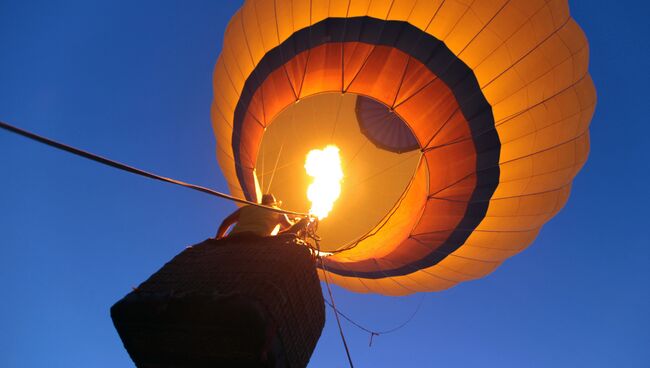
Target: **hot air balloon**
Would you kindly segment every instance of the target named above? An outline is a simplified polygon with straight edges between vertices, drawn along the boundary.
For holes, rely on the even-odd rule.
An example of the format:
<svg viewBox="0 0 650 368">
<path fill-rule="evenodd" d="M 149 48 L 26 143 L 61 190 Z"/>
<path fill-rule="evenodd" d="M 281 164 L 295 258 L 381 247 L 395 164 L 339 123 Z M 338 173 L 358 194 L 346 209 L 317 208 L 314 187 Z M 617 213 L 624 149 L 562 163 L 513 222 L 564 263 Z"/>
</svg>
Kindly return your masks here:
<svg viewBox="0 0 650 368">
<path fill-rule="evenodd" d="M 340 197 L 319 229 L 323 250 L 336 253 L 324 259 L 324 266 L 334 283 L 355 292 L 397 295 L 443 290 L 489 274 L 508 258 L 524 250 L 534 240 L 543 225 L 561 209 L 569 197 L 572 180 L 588 158 L 589 126 L 597 98 L 588 70 L 589 45 L 582 31 L 570 15 L 567 0 L 448 0 L 247 0 L 227 26 L 222 52 L 214 70 L 214 95 L 212 114 L 218 162 L 233 194 L 257 201 L 262 192 L 272 192 L 283 199 L 285 208 L 304 212 L 311 206 L 304 193 L 310 179 L 304 174 L 304 157 L 311 149 L 332 144 L 339 146 L 344 174 Z"/>
<path fill-rule="evenodd" d="M 112 317 L 126 347 L 138 366 L 204 366 L 219 362 L 229 366 L 306 366 L 324 323 L 324 307 L 318 277 L 356 292 L 398 295 L 443 290 L 486 275 L 532 243 L 543 225 L 563 207 L 569 196 L 572 180 L 586 161 L 589 149 L 589 125 L 596 103 L 595 89 L 588 72 L 589 43 L 571 16 L 565 0 L 246 0 L 226 29 L 222 50 L 214 70 L 214 97 L 211 112 L 218 161 L 233 196 L 259 203 L 262 194 L 271 192 L 284 201 L 283 208 L 320 217 L 318 249 L 310 251 L 280 236 L 226 246 L 209 240 L 183 252 L 112 308 Z"/>
</svg>

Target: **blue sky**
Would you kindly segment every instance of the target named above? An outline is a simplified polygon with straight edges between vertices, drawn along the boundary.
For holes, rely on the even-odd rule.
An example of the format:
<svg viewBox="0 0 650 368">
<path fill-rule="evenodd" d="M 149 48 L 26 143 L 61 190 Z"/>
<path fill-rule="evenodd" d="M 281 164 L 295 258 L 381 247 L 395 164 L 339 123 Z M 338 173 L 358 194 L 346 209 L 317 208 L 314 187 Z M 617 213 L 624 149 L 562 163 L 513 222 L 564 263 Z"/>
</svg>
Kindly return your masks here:
<svg viewBox="0 0 650 368">
<path fill-rule="evenodd" d="M 647 182 L 650 178 L 648 147 L 648 66 L 650 26 L 646 18 L 650 5 L 643 1 L 570 0 L 573 15 L 587 33 L 591 47 L 591 70 L 600 99 L 591 128 L 592 149 L 589 161 L 576 179 L 571 198 L 562 212 L 547 224 L 534 244 L 488 277 L 439 293 L 397 298 L 352 294 L 335 286 L 334 291 L 341 310 L 374 329 L 386 329 L 405 321 L 424 297 L 421 310 L 409 325 L 393 334 L 377 337 L 369 349 L 368 335 L 343 322 L 354 360 L 358 367 L 477 367 L 646 367 L 650 365 L 650 249 Z M 144 2 L 116 1 L 1 1 L 0 6 L 0 119 L 10 123 L 150 171 L 226 191 L 216 160 L 209 116 L 212 68 L 218 56 L 226 23 L 239 6 L 240 1 Z M 0 303 L 0 367 L 132 367 L 108 316 L 110 306 L 187 245 L 212 236 L 220 220 L 234 208 L 233 204 L 198 193 L 113 170 L 0 131 L 0 280 L 3 296 Z M 347 365 L 331 311 L 309 367 L 343 367 Z"/>
</svg>

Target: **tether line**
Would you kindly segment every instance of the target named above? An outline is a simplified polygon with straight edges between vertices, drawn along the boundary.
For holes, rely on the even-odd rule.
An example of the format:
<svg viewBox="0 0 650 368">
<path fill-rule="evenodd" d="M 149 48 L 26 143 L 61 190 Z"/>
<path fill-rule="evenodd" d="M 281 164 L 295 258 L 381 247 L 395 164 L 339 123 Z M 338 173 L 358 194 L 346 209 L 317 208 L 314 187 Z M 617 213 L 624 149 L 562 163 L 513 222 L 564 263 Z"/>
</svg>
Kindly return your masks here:
<svg viewBox="0 0 650 368">
<path fill-rule="evenodd" d="M 320 262 L 328 292 L 331 301 L 331 305 L 335 315 L 340 335 L 346 354 L 350 367 L 351 368 L 355 368 L 352 360 L 350 351 L 346 341 L 342 326 L 340 321 L 338 309 L 337 309 L 335 304 L 333 295 L 327 274 L 328 272 L 324 264 L 322 257 L 319 257 Z M 317 241 L 317 248 L 320 248 Z"/>
<path fill-rule="evenodd" d="M 181 186 L 221 198 L 240 203 L 260 207 L 274 212 L 299 216 L 306 217 L 308 214 L 271 207 L 223 193 L 201 186 L 162 176 L 133 167 L 83 150 L 61 143 L 11 125 L 0 120 L 0 128 L 55 148 L 99 163 L 111 167 L 134 174 L 161 181 Z"/>
<path fill-rule="evenodd" d="M 425 296 L 422 296 L 419 303 L 414 311 L 409 318 L 399 325 L 393 328 L 382 331 L 372 330 L 368 328 L 353 320 L 353 319 L 342 312 L 337 308 L 329 300 L 325 299 L 325 303 L 330 307 L 338 312 L 338 314 L 349 322 L 353 325 L 361 330 L 366 332 L 370 334 L 369 346 L 371 348 L 374 336 L 378 336 L 392 333 L 399 330 L 404 327 L 411 322 L 416 315 L 419 311 Z"/>
</svg>

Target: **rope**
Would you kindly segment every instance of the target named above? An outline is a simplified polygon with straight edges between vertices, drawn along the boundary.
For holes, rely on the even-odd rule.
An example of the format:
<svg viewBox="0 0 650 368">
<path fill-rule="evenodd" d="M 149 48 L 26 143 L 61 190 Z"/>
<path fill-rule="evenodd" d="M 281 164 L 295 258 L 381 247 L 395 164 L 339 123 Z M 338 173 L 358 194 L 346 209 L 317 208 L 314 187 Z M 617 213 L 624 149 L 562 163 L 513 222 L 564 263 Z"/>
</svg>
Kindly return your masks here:
<svg viewBox="0 0 650 368">
<path fill-rule="evenodd" d="M 283 141 L 280 147 L 278 155 L 276 158 L 276 160 L 273 171 L 270 179 L 268 185 L 266 193 L 269 193 L 270 191 L 271 186 L 273 182 L 276 171 L 278 167 L 279 160 L 281 156 L 283 150 L 284 142 L 284 138 Z"/>
<path fill-rule="evenodd" d="M 422 296 L 419 303 L 415 310 L 408 319 L 401 324 L 393 328 L 387 330 L 381 331 L 377 331 L 369 329 L 358 323 L 346 315 L 338 309 L 338 314 L 348 321 L 350 323 L 360 329 L 370 334 L 369 346 L 372 347 L 373 337 L 392 333 L 397 331 L 404 327 L 411 322 L 416 315 L 419 311 L 424 300 L 424 296 Z M 333 309 L 337 308 L 329 301 L 325 299 L 326 304 Z"/>
<path fill-rule="evenodd" d="M 343 313 L 336 307 L 328 276 L 327 275 L 328 271 L 324 264 L 323 258 L 320 254 L 320 238 L 316 233 L 318 226 L 318 220 L 310 222 L 304 229 L 297 233 L 303 241 L 304 246 L 311 250 L 315 261 L 320 261 L 320 266 L 323 271 L 325 281 L 331 302 L 324 298 L 324 302 L 334 311 L 342 341 L 351 367 L 353 367 L 351 356 L 345 338 L 340 321 L 339 315 L 358 328 L 370 334 L 369 347 L 372 347 L 373 337 L 396 332 L 411 322 L 419 311 L 422 305 L 424 298 L 424 294 L 420 299 L 418 305 L 409 318 L 399 325 L 390 329 L 381 331 L 371 330 L 358 323 Z M 313 246 L 307 240 L 308 238 L 314 242 Z"/>
<path fill-rule="evenodd" d="M 257 173 L 257 174 L 260 179 L 260 188 L 264 188 L 264 182 L 265 162 L 265 155 L 266 145 L 262 143 L 260 149 L 261 147 L 261 173 Z"/>
<path fill-rule="evenodd" d="M 133 167 L 68 145 L 47 138 L 0 121 L 0 128 L 55 148 L 120 170 L 152 179 L 170 183 L 191 189 L 211 195 L 239 203 L 255 206 L 279 213 L 305 217 L 309 215 L 299 212 L 289 211 L 263 205 L 259 203 L 250 201 L 223 193 L 204 187 L 165 177 Z"/>
<path fill-rule="evenodd" d="M 336 319 L 339 331 L 346 353 L 349 364 L 351 368 L 354 367 L 348 345 L 347 344 L 341 324 L 338 309 L 336 308 L 334 299 L 327 274 L 327 270 L 321 257 L 319 257 L 320 263 L 323 270 L 324 277 L 327 288 L 334 312 Z M 320 248 L 318 240 L 316 242 L 317 247 Z"/>
<path fill-rule="evenodd" d="M 169 183 L 181 186 L 221 198 L 244 204 L 255 206 L 279 213 L 288 214 L 306 217 L 308 214 L 280 209 L 263 205 L 258 203 L 239 198 L 204 187 L 165 177 L 130 166 L 71 146 L 50 139 L 19 128 L 4 122 L 0 120 L 0 128 L 13 133 L 49 146 L 90 160 L 101 164 L 144 177 Z M 344 346 L 350 367 L 354 367 L 349 348 L 347 344 L 340 320 L 339 315 L 357 327 L 371 334 L 370 341 L 371 347 L 373 337 L 393 332 L 399 330 L 411 321 L 419 310 L 422 303 L 422 298 L 416 310 L 409 319 L 402 324 L 390 330 L 378 332 L 366 328 L 357 323 L 347 316 L 339 311 L 335 304 L 333 295 L 327 274 L 328 272 L 323 262 L 322 257 L 318 257 L 321 263 L 328 292 L 331 301 L 324 300 L 334 311 L 341 338 Z M 320 252 L 319 242 L 316 240 L 317 250 Z M 277 161 L 276 161 L 274 173 L 277 168 Z"/>
<path fill-rule="evenodd" d="M 63 151 L 121 170 L 152 179 L 170 183 L 181 186 L 218 197 L 236 202 L 255 206 L 275 212 L 306 217 L 308 214 L 274 208 L 219 192 L 208 188 L 165 177 L 136 168 L 74 147 L 47 138 L 0 121 L 0 128 Z M 375 331 L 368 329 L 357 323 L 346 315 L 340 312 L 336 306 L 327 275 L 328 272 L 321 257 L 319 257 L 329 295 L 331 301 L 324 300 L 334 311 L 342 341 L 345 348 L 347 357 L 351 368 L 353 368 L 353 364 L 348 346 L 343 331 L 340 321 L 339 315 L 357 327 L 370 334 L 370 347 L 372 344 L 373 337 L 397 331 L 402 328 L 412 320 L 418 312 L 421 306 L 423 298 L 414 312 L 404 323 L 392 329 L 384 331 Z M 319 242 L 316 240 L 317 250 L 320 252 Z"/>
</svg>

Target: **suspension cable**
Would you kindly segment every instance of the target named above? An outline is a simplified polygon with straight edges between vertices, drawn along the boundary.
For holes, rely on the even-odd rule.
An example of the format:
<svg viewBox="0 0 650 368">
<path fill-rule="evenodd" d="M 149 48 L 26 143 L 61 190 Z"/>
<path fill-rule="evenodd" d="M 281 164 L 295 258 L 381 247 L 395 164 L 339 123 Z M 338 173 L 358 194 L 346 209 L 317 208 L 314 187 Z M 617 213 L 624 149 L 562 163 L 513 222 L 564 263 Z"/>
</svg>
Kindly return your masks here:
<svg viewBox="0 0 650 368">
<path fill-rule="evenodd" d="M 354 367 L 351 356 L 349 348 L 347 344 L 343 330 L 341 324 L 339 316 L 339 312 L 334 303 L 333 293 L 332 293 L 329 281 L 327 274 L 328 272 L 324 264 L 322 257 L 319 257 L 326 284 L 330 299 L 332 302 L 332 306 L 336 319 L 342 342 L 344 346 L 349 364 L 351 368 Z"/>
<path fill-rule="evenodd" d="M 398 331 L 404 327 L 412 321 L 419 311 L 424 299 L 423 295 L 416 308 L 412 314 L 403 322 L 395 327 L 382 331 L 372 330 L 368 328 L 353 320 L 353 319 L 342 312 L 337 308 L 329 300 L 325 299 L 325 302 L 330 308 L 338 310 L 338 314 L 350 323 L 359 329 L 370 334 L 369 347 L 372 347 L 373 337 L 388 334 Z"/>
<path fill-rule="evenodd" d="M 133 167 L 83 150 L 70 146 L 19 128 L 4 122 L 0 120 L 0 128 L 5 130 L 69 153 L 91 160 L 104 165 L 145 177 L 181 186 L 221 198 L 240 203 L 255 206 L 279 213 L 293 215 L 307 218 L 308 214 L 299 212 L 285 210 L 250 201 L 220 192 L 201 186 L 162 176 Z"/>
</svg>

